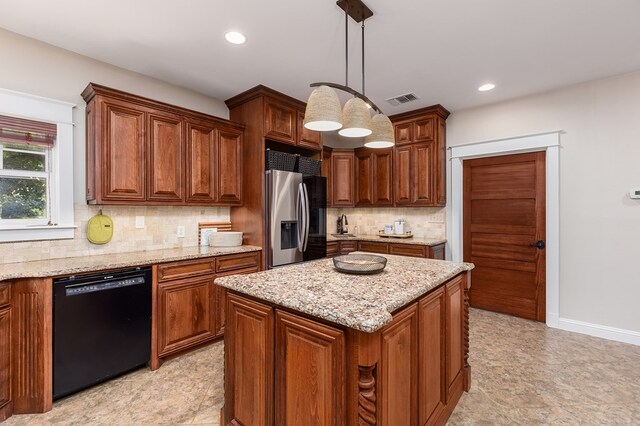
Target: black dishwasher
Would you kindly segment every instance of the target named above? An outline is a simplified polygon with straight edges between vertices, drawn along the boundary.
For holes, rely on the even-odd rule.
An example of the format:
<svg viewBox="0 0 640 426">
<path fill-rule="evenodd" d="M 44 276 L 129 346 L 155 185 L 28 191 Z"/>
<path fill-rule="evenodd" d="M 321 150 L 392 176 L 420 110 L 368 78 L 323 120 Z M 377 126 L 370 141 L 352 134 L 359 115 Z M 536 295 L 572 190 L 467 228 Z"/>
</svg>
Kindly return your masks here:
<svg viewBox="0 0 640 426">
<path fill-rule="evenodd" d="M 150 358 L 151 336 L 151 269 L 146 267 L 114 272 L 61 278 L 53 280 L 53 398 L 57 399 L 107 380 L 147 364 Z"/>
</svg>

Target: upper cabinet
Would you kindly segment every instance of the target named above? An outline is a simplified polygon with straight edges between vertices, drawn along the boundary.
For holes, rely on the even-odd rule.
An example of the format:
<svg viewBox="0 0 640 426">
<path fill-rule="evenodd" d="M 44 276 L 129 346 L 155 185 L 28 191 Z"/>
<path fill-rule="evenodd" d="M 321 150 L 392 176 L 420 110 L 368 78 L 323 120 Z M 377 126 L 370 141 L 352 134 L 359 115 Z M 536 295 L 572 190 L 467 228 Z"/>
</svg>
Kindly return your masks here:
<svg viewBox="0 0 640 426">
<path fill-rule="evenodd" d="M 394 148 L 393 170 L 394 202 L 395 206 L 446 206 L 446 122 L 449 112 L 440 105 L 430 107 L 389 117 L 394 125 L 396 144 Z"/>
<path fill-rule="evenodd" d="M 353 207 L 355 203 L 355 178 L 354 174 L 355 156 L 353 151 L 347 150 L 333 150 L 331 154 L 331 170 L 332 192 L 331 196 L 332 206 L 337 207 Z"/>
<path fill-rule="evenodd" d="M 238 205 L 242 203 L 242 169 L 241 148 L 243 137 L 243 126 L 229 121 L 140 97 L 91 83 L 82 94 L 87 104 L 87 202 L 92 204 L 207 205 Z"/>
<path fill-rule="evenodd" d="M 296 144 L 298 112 L 294 107 L 283 102 L 279 102 L 272 98 L 266 97 L 264 103 L 265 132 L 264 136 L 269 139 L 291 144 Z"/>
<path fill-rule="evenodd" d="M 355 205 L 360 207 L 375 206 L 393 206 L 394 201 L 393 196 L 393 149 L 377 149 L 361 148 L 355 150 L 355 156 L 356 196 Z"/>
</svg>

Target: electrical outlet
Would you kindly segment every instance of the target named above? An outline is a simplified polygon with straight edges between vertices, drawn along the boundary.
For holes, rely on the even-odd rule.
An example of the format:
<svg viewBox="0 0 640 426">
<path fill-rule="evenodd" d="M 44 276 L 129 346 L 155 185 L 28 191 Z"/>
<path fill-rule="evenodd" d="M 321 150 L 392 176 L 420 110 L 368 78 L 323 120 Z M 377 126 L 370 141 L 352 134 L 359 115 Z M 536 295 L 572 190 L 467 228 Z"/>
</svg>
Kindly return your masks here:
<svg viewBox="0 0 640 426">
<path fill-rule="evenodd" d="M 140 229 L 144 229 L 145 227 L 145 217 L 143 216 L 135 216 L 135 228 Z"/>
<path fill-rule="evenodd" d="M 180 238 L 184 238 L 185 236 L 185 227 L 181 225 L 179 226 L 177 226 L 177 237 Z"/>
</svg>

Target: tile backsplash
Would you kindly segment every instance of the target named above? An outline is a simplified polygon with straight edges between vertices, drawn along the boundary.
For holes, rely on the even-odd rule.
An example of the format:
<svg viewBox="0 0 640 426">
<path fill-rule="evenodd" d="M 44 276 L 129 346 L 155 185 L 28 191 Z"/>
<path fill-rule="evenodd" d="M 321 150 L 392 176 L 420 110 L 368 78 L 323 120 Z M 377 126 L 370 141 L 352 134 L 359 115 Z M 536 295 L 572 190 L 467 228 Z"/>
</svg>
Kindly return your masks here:
<svg viewBox="0 0 640 426">
<path fill-rule="evenodd" d="M 69 257 L 170 248 L 194 246 L 198 245 L 198 222 L 211 222 L 230 221 L 230 207 L 162 207 L 140 206 L 94 206 L 77 204 L 74 211 L 76 228 L 73 239 L 4 243 L 0 243 L 0 263 L 10 263 L 44 259 Z M 87 240 L 87 221 L 102 208 L 104 214 L 110 216 L 114 223 L 114 233 L 111 241 L 103 245 L 94 245 Z M 144 216 L 145 226 L 142 230 L 135 227 L 135 216 Z M 185 227 L 185 238 L 177 238 L 177 229 L 180 225 Z"/>
<path fill-rule="evenodd" d="M 398 219 L 406 219 L 405 231 L 410 231 L 417 237 L 422 237 L 442 239 L 446 238 L 445 221 L 445 207 L 413 207 L 410 208 L 328 208 L 328 234 L 335 233 L 337 229 L 336 223 L 339 216 L 343 214 L 347 215 L 349 232 L 354 233 L 354 227 L 358 226 L 360 234 L 376 234 L 387 224 L 391 224 Z"/>
</svg>

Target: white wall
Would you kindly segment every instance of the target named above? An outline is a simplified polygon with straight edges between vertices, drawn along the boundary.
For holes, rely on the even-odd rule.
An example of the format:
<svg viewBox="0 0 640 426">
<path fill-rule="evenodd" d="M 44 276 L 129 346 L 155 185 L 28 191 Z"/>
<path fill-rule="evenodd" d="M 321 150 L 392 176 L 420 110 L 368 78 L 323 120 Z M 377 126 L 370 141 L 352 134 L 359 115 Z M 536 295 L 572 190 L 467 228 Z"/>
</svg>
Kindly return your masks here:
<svg viewBox="0 0 640 426">
<path fill-rule="evenodd" d="M 562 129 L 560 159 L 560 318 L 636 332 L 640 332 L 640 275 L 636 269 L 640 256 L 640 200 L 630 200 L 626 193 L 633 187 L 640 187 L 640 72 L 568 87 L 537 95 L 488 106 L 454 112 L 447 121 L 448 146 L 558 130 Z M 448 212 L 448 225 L 452 215 Z"/>
<path fill-rule="evenodd" d="M 228 110 L 222 101 L 136 73 L 120 68 L 4 30 L 0 28 L 0 42 L 2 58 L 0 69 L 0 87 L 16 91 L 28 93 L 73 103 L 77 105 L 74 111 L 74 194 L 76 203 L 85 203 L 85 103 L 80 95 L 90 81 L 99 84 L 217 116 L 228 119 Z"/>
</svg>

